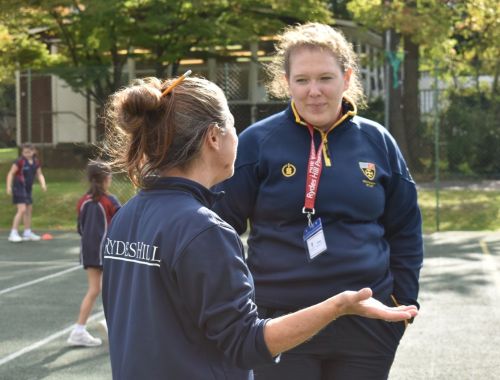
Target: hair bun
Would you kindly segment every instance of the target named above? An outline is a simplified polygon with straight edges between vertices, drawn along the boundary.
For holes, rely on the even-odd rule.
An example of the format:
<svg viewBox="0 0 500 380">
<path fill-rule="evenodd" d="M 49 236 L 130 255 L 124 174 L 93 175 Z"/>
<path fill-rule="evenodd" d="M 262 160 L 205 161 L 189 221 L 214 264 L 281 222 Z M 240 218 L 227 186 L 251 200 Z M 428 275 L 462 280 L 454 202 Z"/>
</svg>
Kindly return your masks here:
<svg viewBox="0 0 500 380">
<path fill-rule="evenodd" d="M 152 111 L 159 110 L 161 103 L 161 99 L 160 82 L 156 83 L 141 81 L 136 85 L 125 88 L 114 95 L 112 101 L 112 107 L 114 111 L 115 119 L 119 127 L 126 133 L 132 133 L 145 124 L 145 119 L 148 113 Z"/>
</svg>

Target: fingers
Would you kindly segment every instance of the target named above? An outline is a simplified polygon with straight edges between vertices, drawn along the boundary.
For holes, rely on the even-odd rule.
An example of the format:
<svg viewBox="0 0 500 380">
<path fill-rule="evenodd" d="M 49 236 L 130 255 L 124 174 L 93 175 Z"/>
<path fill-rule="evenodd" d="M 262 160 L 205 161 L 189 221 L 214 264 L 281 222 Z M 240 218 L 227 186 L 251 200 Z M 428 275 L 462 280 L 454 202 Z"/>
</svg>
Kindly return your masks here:
<svg viewBox="0 0 500 380">
<path fill-rule="evenodd" d="M 413 317 L 409 312 L 393 311 L 389 311 L 383 319 L 388 322 L 397 322 L 407 320 L 412 318 Z"/>
<path fill-rule="evenodd" d="M 391 322 L 395 322 L 403 320 L 407 320 L 417 316 L 418 314 L 418 309 L 413 305 L 409 305 L 407 306 L 401 306 L 397 307 L 389 308 L 385 310 L 386 314 L 385 320 Z"/>
<path fill-rule="evenodd" d="M 365 300 L 370 298 L 373 294 L 372 290 L 369 288 L 364 288 L 360 290 L 355 294 L 357 302 Z"/>
<path fill-rule="evenodd" d="M 418 310 L 416 306 L 412 305 L 400 305 L 402 306 L 394 307 L 393 309 L 401 311 L 409 311 L 413 310 L 417 311 Z"/>
<path fill-rule="evenodd" d="M 365 301 L 371 300 L 371 297 L 373 293 L 370 288 L 364 288 L 358 291 L 345 291 L 339 295 L 344 298 L 343 307 L 347 309 L 344 311 L 348 314 L 351 314 L 351 309 L 357 307 L 355 306 Z"/>
<path fill-rule="evenodd" d="M 407 305 L 392 307 L 386 305 L 374 298 L 372 298 L 373 293 L 370 288 L 364 288 L 356 292 L 354 291 L 347 291 L 343 292 L 342 297 L 343 300 L 341 304 L 339 316 L 348 314 L 352 314 L 370 318 L 382 319 L 391 322 L 395 322 L 410 319 L 418 315 L 418 310 L 416 306 L 412 305 Z"/>
<path fill-rule="evenodd" d="M 412 318 L 418 315 L 418 310 L 416 306 L 412 305 L 408 305 L 404 306 L 401 306 L 393 308 L 392 309 L 396 311 L 399 311 L 408 313 L 410 316 L 410 318 Z"/>
</svg>

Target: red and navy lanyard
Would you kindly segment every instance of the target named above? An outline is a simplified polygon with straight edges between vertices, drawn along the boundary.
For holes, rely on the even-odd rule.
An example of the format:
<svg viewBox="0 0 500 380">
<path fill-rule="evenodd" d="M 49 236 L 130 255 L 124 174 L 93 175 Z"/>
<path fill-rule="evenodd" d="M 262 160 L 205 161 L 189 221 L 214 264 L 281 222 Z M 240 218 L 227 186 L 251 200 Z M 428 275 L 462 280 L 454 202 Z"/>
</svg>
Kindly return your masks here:
<svg viewBox="0 0 500 380">
<path fill-rule="evenodd" d="M 308 225 L 312 225 L 311 217 L 315 214 L 315 207 L 314 209 L 321 174 L 323 166 L 321 151 L 322 152 L 324 142 L 323 138 L 317 150 L 315 149 L 314 138 L 314 130 L 311 125 L 307 124 L 307 127 L 311 136 L 311 143 L 310 152 L 307 170 L 305 194 L 304 206 L 301 212 L 307 215 Z"/>
</svg>

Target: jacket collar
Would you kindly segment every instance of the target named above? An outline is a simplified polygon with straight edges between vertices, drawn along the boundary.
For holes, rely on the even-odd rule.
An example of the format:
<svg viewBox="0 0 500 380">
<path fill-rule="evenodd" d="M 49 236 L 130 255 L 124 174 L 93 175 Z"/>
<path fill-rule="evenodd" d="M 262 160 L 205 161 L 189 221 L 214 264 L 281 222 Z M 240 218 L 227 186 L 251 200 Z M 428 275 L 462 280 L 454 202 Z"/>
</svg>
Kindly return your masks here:
<svg viewBox="0 0 500 380">
<path fill-rule="evenodd" d="M 208 189 L 199 183 L 185 178 L 177 177 L 163 177 L 153 176 L 145 179 L 146 188 L 141 191 L 145 193 L 156 190 L 175 190 L 187 193 L 191 195 L 206 207 L 211 208 L 215 202 L 223 196 L 225 192 L 214 192 Z"/>
<path fill-rule="evenodd" d="M 342 117 L 335 122 L 328 130 L 327 133 L 334 129 L 336 127 L 341 124 L 345 121 L 354 117 L 357 113 L 357 107 L 349 98 L 344 96 L 342 100 Z M 307 127 L 307 122 L 301 118 L 296 109 L 296 108 L 294 103 L 292 99 L 290 106 L 293 117 L 296 123 Z"/>
</svg>

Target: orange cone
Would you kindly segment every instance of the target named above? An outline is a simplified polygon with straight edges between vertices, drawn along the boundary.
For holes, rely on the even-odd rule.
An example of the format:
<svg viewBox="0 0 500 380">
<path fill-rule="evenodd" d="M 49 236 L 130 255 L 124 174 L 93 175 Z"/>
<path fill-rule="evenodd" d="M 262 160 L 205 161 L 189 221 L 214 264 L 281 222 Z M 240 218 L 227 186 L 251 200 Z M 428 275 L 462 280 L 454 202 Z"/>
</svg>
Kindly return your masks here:
<svg viewBox="0 0 500 380">
<path fill-rule="evenodd" d="M 52 235 L 49 233 L 44 233 L 43 235 L 42 233 L 41 239 L 44 240 L 51 240 L 53 239 L 53 235 Z"/>
</svg>

